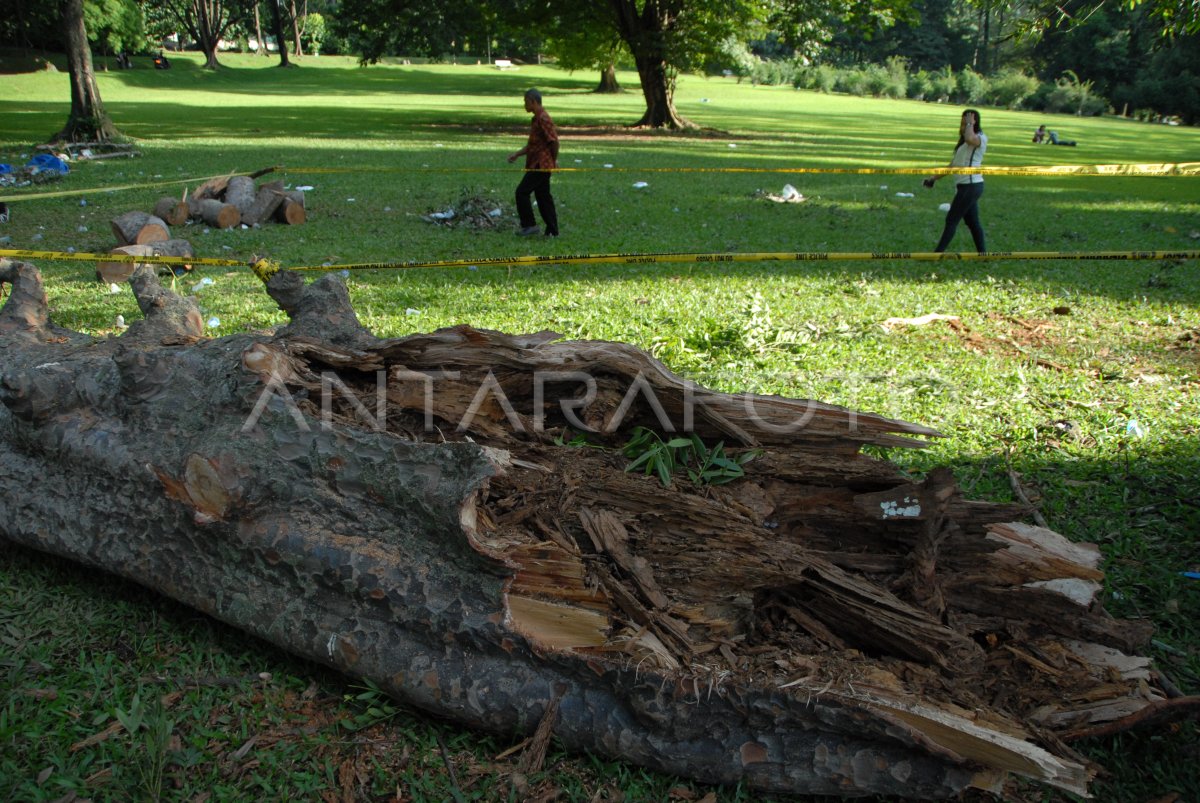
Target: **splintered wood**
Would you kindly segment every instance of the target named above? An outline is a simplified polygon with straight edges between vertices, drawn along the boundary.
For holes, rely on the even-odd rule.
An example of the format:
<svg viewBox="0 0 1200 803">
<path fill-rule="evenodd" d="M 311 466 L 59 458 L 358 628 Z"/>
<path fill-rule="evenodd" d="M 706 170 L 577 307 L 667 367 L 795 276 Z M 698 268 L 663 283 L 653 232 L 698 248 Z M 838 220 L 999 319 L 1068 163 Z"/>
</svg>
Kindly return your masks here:
<svg viewBox="0 0 1200 803">
<path fill-rule="evenodd" d="M 435 365 L 442 371 L 434 413 L 440 437 L 467 418 L 469 436 L 513 455 L 480 502 L 478 546 L 514 569 L 506 595 L 510 624 L 542 650 L 625 657 L 633 666 L 671 674 L 698 695 L 746 685 L 805 698 L 835 699 L 864 706 L 935 751 L 1082 792 L 1093 769 L 1064 743 L 1073 735 L 1164 702 L 1146 659 L 1130 654 L 1145 645 L 1151 630 L 1144 622 L 1115 620 L 1098 603 L 1100 553 L 1095 547 L 1016 520 L 1030 511 L 1020 506 L 966 501 L 948 470 L 933 471 L 923 482 L 906 481 L 892 465 L 859 454 L 862 444 L 921 445 L 908 436 L 937 436 L 930 430 L 814 403 L 792 408 L 781 399 L 754 399 L 757 429 L 727 400 L 706 399 L 695 414 L 695 427 L 710 443 L 721 438 L 760 450 L 742 480 L 722 487 L 697 487 L 680 475 L 666 488 L 655 478 L 627 473 L 619 449 L 557 447 L 531 436 L 535 391 L 526 373 L 537 368 L 516 344 L 464 328 L 434 334 L 403 354 L 409 376 Z M 590 399 L 574 412 L 597 431 L 593 444 L 619 447 L 622 435 L 606 435 L 623 398 L 622 378 L 647 382 L 667 416 L 680 421 L 690 388 L 646 363 L 617 367 L 617 356 L 588 343 L 572 362 L 593 370 L 589 390 L 559 388 L 559 398 Z M 422 429 L 415 415 L 429 399 L 418 383 L 389 390 L 389 425 L 411 437 Z M 786 416 L 801 414 L 808 425 L 784 435 Z M 548 353 L 544 365 L 566 364 L 565 355 Z M 374 388 L 361 388 L 365 408 Z"/>
</svg>

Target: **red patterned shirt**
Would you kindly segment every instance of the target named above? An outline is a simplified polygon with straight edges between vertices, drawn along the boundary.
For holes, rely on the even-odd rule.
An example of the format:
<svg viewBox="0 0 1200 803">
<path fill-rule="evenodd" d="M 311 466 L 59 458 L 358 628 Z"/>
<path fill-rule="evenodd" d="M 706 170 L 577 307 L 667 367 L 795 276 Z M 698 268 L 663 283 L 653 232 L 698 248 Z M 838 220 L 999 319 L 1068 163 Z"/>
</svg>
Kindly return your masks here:
<svg viewBox="0 0 1200 803">
<path fill-rule="evenodd" d="M 555 154 L 558 137 L 556 127 L 545 109 L 540 109 L 533 117 L 526 153 L 526 170 L 551 170 L 557 168 Z"/>
</svg>

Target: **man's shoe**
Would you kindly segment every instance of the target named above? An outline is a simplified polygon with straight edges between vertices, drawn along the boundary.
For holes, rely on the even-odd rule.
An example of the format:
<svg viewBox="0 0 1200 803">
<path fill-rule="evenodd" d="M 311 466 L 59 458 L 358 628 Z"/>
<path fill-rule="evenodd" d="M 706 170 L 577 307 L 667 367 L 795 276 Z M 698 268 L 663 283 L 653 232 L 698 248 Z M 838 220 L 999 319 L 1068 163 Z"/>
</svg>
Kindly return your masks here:
<svg viewBox="0 0 1200 803">
<path fill-rule="evenodd" d="M 536 226 L 530 226 L 522 228 L 517 232 L 518 236 L 530 236 L 539 233 L 540 229 Z"/>
</svg>

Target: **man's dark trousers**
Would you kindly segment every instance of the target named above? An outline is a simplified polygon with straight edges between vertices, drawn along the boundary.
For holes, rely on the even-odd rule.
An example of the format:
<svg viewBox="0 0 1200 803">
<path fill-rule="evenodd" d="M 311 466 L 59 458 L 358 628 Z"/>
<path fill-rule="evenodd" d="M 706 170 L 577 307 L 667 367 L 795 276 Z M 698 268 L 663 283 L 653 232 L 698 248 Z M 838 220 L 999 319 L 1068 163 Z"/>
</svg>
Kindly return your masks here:
<svg viewBox="0 0 1200 803">
<path fill-rule="evenodd" d="M 516 190 L 516 204 L 522 230 L 536 226 L 530 195 L 536 198 L 538 209 L 545 224 L 545 235 L 559 235 L 556 210 L 550 187 L 551 172 L 547 170 L 527 170 Z"/>
</svg>

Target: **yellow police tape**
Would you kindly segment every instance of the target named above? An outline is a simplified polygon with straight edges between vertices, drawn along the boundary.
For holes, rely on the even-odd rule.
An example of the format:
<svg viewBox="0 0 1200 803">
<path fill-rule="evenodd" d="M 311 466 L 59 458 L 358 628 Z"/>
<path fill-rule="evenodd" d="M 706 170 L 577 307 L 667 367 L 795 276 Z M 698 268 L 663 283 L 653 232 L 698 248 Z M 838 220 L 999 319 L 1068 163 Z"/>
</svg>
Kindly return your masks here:
<svg viewBox="0 0 1200 803">
<path fill-rule="evenodd" d="M 609 171 L 647 173 L 765 173 L 789 175 L 820 174 L 893 175 L 939 175 L 972 174 L 1000 176 L 1200 176 L 1200 162 L 1084 165 L 954 167 L 943 166 L 886 168 L 779 167 L 559 167 L 555 173 L 577 173 Z M 472 173 L 509 171 L 513 168 L 487 167 L 421 167 L 357 167 L 276 167 L 271 169 L 302 174 L 325 174 L 387 172 L 426 173 Z M 0 195 L 0 201 L 10 202 L 61 197 L 203 182 L 219 176 L 204 178 L 180 179 L 102 187 Z"/>
<path fill-rule="evenodd" d="M 118 262 L 172 265 L 199 265 L 233 267 L 245 267 L 253 264 L 253 261 L 228 259 L 167 256 L 145 256 L 118 254 L 107 254 L 9 249 L 0 249 L 0 257 L 23 259 L 43 259 L 53 261 Z"/>
<path fill-rule="evenodd" d="M 758 262 L 773 261 L 862 261 L 895 260 L 936 261 L 1063 260 L 1184 260 L 1200 258 L 1200 249 L 1173 251 L 1030 252 L 990 252 L 985 254 L 956 252 L 782 252 L 704 253 L 685 252 L 589 254 L 560 256 L 546 255 L 449 260 L 359 263 L 334 265 L 292 267 L 288 270 L 311 272 L 378 270 L 403 270 L 492 266 L 526 266 L 556 264 L 593 264 L 604 263 L 627 264 Z"/>
<path fill-rule="evenodd" d="M 1049 252 L 991 252 L 983 254 L 963 252 L 770 252 L 716 253 L 677 252 L 588 254 L 572 255 L 537 255 L 472 259 L 353 263 L 287 268 L 292 271 L 317 272 L 424 269 L 585 264 L 656 264 L 687 263 L 700 264 L 781 261 L 877 261 L 885 260 L 944 261 L 1057 260 L 1098 260 L 1151 261 L 1200 259 L 1200 250 L 1179 250 L 1171 251 L 1145 250 L 1143 251 Z M 0 249 L 0 257 L 72 261 L 100 261 L 176 265 L 186 264 L 231 267 L 250 267 L 263 282 L 283 269 L 277 262 L 256 257 L 248 260 L 80 253 Z"/>
<path fill-rule="evenodd" d="M 849 168 L 829 167 L 557 167 L 554 173 L 593 172 L 682 173 L 761 173 L 784 174 L 938 175 L 965 174 L 1034 176 L 1048 175 L 1067 176 L 1200 176 L 1200 162 L 1160 163 L 1084 165 L 954 167 L 947 166 L 882 168 L 878 167 Z M 289 172 L 308 174 L 327 174 L 373 172 L 447 173 L 469 172 L 496 172 L 506 168 L 488 167 L 431 167 L 417 168 L 391 167 L 296 167 L 285 169 Z"/>
</svg>

